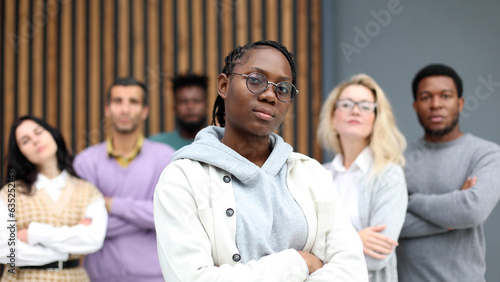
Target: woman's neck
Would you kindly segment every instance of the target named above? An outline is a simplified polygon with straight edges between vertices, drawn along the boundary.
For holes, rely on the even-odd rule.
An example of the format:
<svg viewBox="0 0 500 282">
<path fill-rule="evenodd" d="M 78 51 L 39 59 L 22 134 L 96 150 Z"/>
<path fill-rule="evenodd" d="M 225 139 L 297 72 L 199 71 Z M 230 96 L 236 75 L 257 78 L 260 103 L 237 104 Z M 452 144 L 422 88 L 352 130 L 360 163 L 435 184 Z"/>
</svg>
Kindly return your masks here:
<svg viewBox="0 0 500 282">
<path fill-rule="evenodd" d="M 368 141 L 366 140 L 354 140 L 350 139 L 352 140 L 341 140 L 342 151 L 343 157 L 343 164 L 346 169 L 348 169 L 356 159 L 361 152 L 368 146 Z"/>
<path fill-rule="evenodd" d="M 269 136 L 257 137 L 259 136 L 250 136 L 246 138 L 240 138 L 239 136 L 232 134 L 227 134 L 227 130 L 221 140 L 221 142 L 235 151 L 247 159 L 251 162 L 260 167 L 265 163 L 272 151 L 269 144 Z"/>
<path fill-rule="evenodd" d="M 43 174 L 45 176 L 50 179 L 52 179 L 60 175 L 61 172 L 58 167 L 56 158 L 53 160 L 48 161 L 42 165 L 38 166 L 39 173 Z"/>
</svg>

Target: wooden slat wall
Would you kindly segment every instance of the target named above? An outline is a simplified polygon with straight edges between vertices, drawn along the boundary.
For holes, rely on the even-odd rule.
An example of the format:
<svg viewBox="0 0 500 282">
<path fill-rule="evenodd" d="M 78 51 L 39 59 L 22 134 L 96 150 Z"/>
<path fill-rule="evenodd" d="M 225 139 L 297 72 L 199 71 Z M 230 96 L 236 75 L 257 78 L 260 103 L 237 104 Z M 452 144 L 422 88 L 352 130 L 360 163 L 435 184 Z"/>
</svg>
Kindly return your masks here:
<svg viewBox="0 0 500 282">
<path fill-rule="evenodd" d="M 87 0 L 0 0 L 0 77 L 1 109 L 0 135 L 1 183 L 5 181 L 5 164 L 10 125 L 16 117 L 30 113 L 45 119 L 52 125 L 59 128 L 74 153 L 103 140 L 106 129 L 103 109 L 108 88 L 117 77 L 132 76 L 145 82 L 149 91 L 150 116 L 145 126 L 145 135 L 173 129 L 175 125 L 171 79 L 177 73 L 206 73 L 209 77 L 209 105 L 216 99 L 215 83 L 222 66 L 225 55 L 235 47 L 255 40 L 268 39 L 280 41 L 294 54 L 298 70 L 297 84 L 300 94 L 278 132 L 299 151 L 321 160 L 321 151 L 315 140 L 315 135 L 321 101 L 321 0 Z M 212 120 L 210 108 L 208 120 Z"/>
</svg>

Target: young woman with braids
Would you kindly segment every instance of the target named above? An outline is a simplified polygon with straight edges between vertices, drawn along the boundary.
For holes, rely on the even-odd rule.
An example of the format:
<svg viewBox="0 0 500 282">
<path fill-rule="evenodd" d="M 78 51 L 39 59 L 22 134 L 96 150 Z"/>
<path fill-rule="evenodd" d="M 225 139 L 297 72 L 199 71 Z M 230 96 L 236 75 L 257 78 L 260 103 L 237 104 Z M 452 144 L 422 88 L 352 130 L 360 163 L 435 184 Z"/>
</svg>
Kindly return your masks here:
<svg viewBox="0 0 500 282">
<path fill-rule="evenodd" d="M 279 136 L 273 133 L 281 124 L 294 98 L 298 93 L 294 85 L 296 73 L 292 56 L 282 44 L 272 41 L 258 41 L 235 49 L 225 58 L 225 65 L 217 81 L 218 96 L 214 108 L 214 120 L 220 127 L 211 126 L 204 129 L 197 135 L 194 143 L 181 149 L 174 154 L 172 162 L 164 171 L 158 182 L 155 193 L 155 220 L 161 268 L 166 281 L 367 281 L 367 273 L 360 241 L 338 199 L 330 173 L 314 160 L 306 156 L 292 152 L 292 148 Z"/>
</svg>

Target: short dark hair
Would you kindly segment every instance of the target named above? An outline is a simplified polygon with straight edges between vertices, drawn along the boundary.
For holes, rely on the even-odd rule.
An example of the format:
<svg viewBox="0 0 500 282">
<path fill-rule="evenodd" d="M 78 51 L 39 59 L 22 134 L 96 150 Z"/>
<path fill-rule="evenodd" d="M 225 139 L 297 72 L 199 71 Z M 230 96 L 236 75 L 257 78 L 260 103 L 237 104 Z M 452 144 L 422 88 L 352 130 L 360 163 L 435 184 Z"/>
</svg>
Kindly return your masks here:
<svg viewBox="0 0 500 282">
<path fill-rule="evenodd" d="M 143 90 L 143 105 L 147 105 L 147 89 L 144 83 L 141 82 L 132 77 L 126 77 L 122 78 L 119 78 L 113 82 L 113 84 L 109 87 L 107 95 L 107 103 L 109 104 L 111 100 L 111 89 L 115 86 L 138 86 L 142 88 Z"/>
<path fill-rule="evenodd" d="M 172 79 L 173 85 L 173 90 L 174 92 L 180 88 L 185 87 L 194 86 L 198 86 L 204 89 L 206 95 L 206 91 L 208 86 L 208 79 L 206 75 L 188 74 L 190 73 L 186 74 L 177 75 Z"/>
<path fill-rule="evenodd" d="M 7 175 L 14 175 L 14 181 L 18 181 L 23 187 L 23 192 L 27 194 L 31 193 L 33 187 L 32 187 L 37 178 L 38 172 L 36 166 L 29 161 L 21 152 L 17 143 L 16 136 L 16 130 L 23 121 L 32 120 L 41 126 L 51 134 L 55 141 L 58 147 L 56 155 L 59 170 L 65 170 L 70 174 L 76 177 L 78 177 L 73 167 L 73 155 L 68 152 L 65 141 L 60 131 L 51 126 L 43 120 L 31 115 L 26 115 L 16 119 L 11 126 L 8 148 L 7 167 Z M 13 174 L 9 174 L 12 170 Z M 10 181 L 13 179 L 9 179 L 6 181 Z"/>
<path fill-rule="evenodd" d="M 274 48 L 282 53 L 286 58 L 290 65 L 291 70 L 292 74 L 292 83 L 296 86 L 296 68 L 293 56 L 293 54 L 288 51 L 286 47 L 279 42 L 268 40 L 262 40 L 251 43 L 249 43 L 243 46 L 238 46 L 227 55 L 224 61 L 224 66 L 221 72 L 228 76 L 232 74 L 233 70 L 237 65 L 242 63 L 241 59 L 245 55 L 247 51 L 254 49 Z M 216 120 L 221 127 L 225 127 L 225 106 L 223 98 L 219 95 L 218 95 L 215 101 L 213 109 L 212 118 L 212 124 L 216 125 Z"/>
<path fill-rule="evenodd" d="M 446 65 L 442 64 L 430 64 L 420 70 L 416 75 L 413 80 L 412 85 L 413 97 L 416 101 L 418 86 L 419 82 L 423 79 L 430 76 L 447 76 L 453 79 L 455 85 L 457 90 L 458 98 L 462 97 L 463 88 L 462 81 L 458 74 L 450 67 Z"/>
</svg>

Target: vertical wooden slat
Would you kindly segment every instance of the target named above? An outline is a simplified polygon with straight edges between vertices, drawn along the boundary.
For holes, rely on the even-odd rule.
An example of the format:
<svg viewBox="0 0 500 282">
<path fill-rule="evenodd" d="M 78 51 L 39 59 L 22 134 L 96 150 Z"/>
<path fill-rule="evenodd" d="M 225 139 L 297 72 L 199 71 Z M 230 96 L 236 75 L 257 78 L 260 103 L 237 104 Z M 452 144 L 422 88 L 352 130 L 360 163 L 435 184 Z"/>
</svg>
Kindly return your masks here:
<svg viewBox="0 0 500 282">
<path fill-rule="evenodd" d="M 222 48 L 222 56 L 227 55 L 230 51 L 234 49 L 233 44 L 233 15 L 234 9 L 233 5 L 232 0 L 221 0 L 222 2 L 220 13 L 221 21 L 221 26 Z"/>
<path fill-rule="evenodd" d="M 159 60 L 159 22 L 157 10 L 158 8 L 158 0 L 148 0 L 147 4 L 148 14 L 147 25 L 148 23 L 148 61 L 148 65 L 146 68 L 146 74 L 148 77 L 148 94 L 150 114 L 149 115 L 149 133 L 155 133 L 159 131 L 159 120 L 161 116 L 159 112 L 160 79 Z"/>
<path fill-rule="evenodd" d="M 277 0 L 266 0 L 266 26 L 262 27 L 266 29 L 266 39 L 278 41 L 278 13 L 282 12 L 278 10 L 278 5 Z"/>
<path fill-rule="evenodd" d="M 248 20 L 250 20 L 251 30 L 252 32 L 251 37 L 252 41 L 257 41 L 263 39 L 262 13 L 263 15 L 261 1 L 257 1 L 253 0 L 255 1 L 250 1 L 251 4 L 252 18 Z"/>
<path fill-rule="evenodd" d="M 188 1 L 184 0 L 185 1 L 177 1 L 177 18 L 178 22 L 177 24 L 178 30 L 175 35 L 177 39 L 177 48 L 178 66 L 177 73 L 184 73 L 188 71 L 189 67 L 189 20 Z"/>
<path fill-rule="evenodd" d="M 129 76 L 130 72 L 130 41 L 129 24 L 130 18 L 129 20 L 130 9 L 128 0 L 119 0 L 118 5 L 118 40 L 116 48 L 118 53 L 118 60 L 117 64 L 118 70 L 118 77 L 124 77 Z"/>
<path fill-rule="evenodd" d="M 192 28 L 193 32 L 192 39 L 192 45 L 193 55 L 192 60 L 193 72 L 199 74 L 203 73 L 204 64 L 203 55 L 203 51 L 205 47 L 203 41 L 203 28 L 202 17 L 203 9 L 202 11 L 203 5 L 203 0 L 193 0 L 191 5 L 192 9 L 191 13 L 193 21 L 192 22 Z"/>
<path fill-rule="evenodd" d="M 173 129 L 175 125 L 175 120 L 173 114 L 168 114 L 172 112 L 173 98 L 171 86 L 168 79 L 174 74 L 174 63 L 173 59 L 174 55 L 174 47 L 173 45 L 175 33 L 173 26 L 173 16 L 174 12 L 173 7 L 173 0 L 167 0 L 163 2 L 163 15 L 162 24 L 164 33 L 162 45 L 163 58 L 162 73 L 165 82 L 162 94 L 164 98 L 164 106 L 163 104 L 164 112 L 162 114 L 166 128 L 161 130 L 169 131 Z"/>
<path fill-rule="evenodd" d="M 57 15 L 59 7 L 59 3 L 55 0 L 48 0 L 47 2 L 46 15 L 48 19 L 47 26 L 46 55 L 46 70 L 47 104 L 47 114 L 46 112 L 47 122 L 53 126 L 57 125 L 58 114 L 57 101 L 58 73 L 58 19 Z"/>
<path fill-rule="evenodd" d="M 134 78 L 135 78 L 143 82 L 145 81 L 145 60 L 144 53 L 145 55 L 144 28 L 144 8 L 143 1 L 142 0 L 138 1 L 133 1 L 133 38 L 132 42 L 133 46 L 133 53 L 134 67 L 132 71 Z"/>
<path fill-rule="evenodd" d="M 44 30 L 43 19 L 38 15 L 43 15 L 43 0 L 34 0 L 33 3 L 33 17 L 31 20 L 33 24 L 34 29 L 33 30 L 32 47 L 33 51 L 32 58 L 32 94 L 33 99 L 32 103 L 33 107 L 33 114 L 38 117 L 43 117 L 43 85 L 44 87 L 43 78 L 44 69 L 43 62 L 43 45 L 44 37 L 43 28 Z"/>
<path fill-rule="evenodd" d="M 302 95 L 299 95 L 296 102 L 298 105 L 297 109 L 298 109 L 296 121 L 298 125 L 297 131 L 298 143 L 295 147 L 296 151 L 307 154 L 308 144 L 308 132 L 307 127 L 308 109 L 309 105 L 308 100 L 308 96 L 312 94 L 308 92 L 308 84 L 306 71 L 307 71 L 308 62 L 307 51 L 308 53 L 307 38 L 308 28 L 307 21 L 307 2 L 303 1 L 298 1 L 297 14 L 297 30 L 296 34 L 297 38 L 297 50 L 296 52 L 297 56 L 296 60 L 299 73 L 298 79 L 298 83 L 303 90 Z"/>
<path fill-rule="evenodd" d="M 247 12 L 248 8 L 248 4 L 247 0 L 239 0 L 235 8 L 236 18 L 236 23 L 235 23 L 237 31 L 236 34 L 236 39 L 237 45 L 242 46 L 248 43 L 248 28 L 247 30 L 248 22 L 248 16 Z"/>
<path fill-rule="evenodd" d="M 281 12 L 282 20 L 281 24 L 282 28 L 281 32 L 282 38 L 282 43 L 289 51 L 293 53 L 293 37 L 294 33 L 293 26 L 293 0 L 282 0 L 282 14 Z M 284 120 L 282 127 L 282 136 L 286 142 L 294 146 L 293 133 L 293 124 L 296 120 L 294 108 L 295 107 L 291 106 L 288 113 Z M 299 96 L 305 94 L 300 85 L 296 85 L 299 90 Z M 292 102 L 297 104 L 298 97 Z M 295 60 L 298 58 L 294 58 Z"/>
<path fill-rule="evenodd" d="M 208 85 L 208 89 L 214 89 L 214 91 L 209 91 L 209 97 L 208 101 L 209 105 L 209 112 L 211 112 L 212 106 L 217 96 L 216 85 L 217 77 L 220 71 L 218 65 L 219 67 L 219 60 L 222 61 L 225 57 L 219 58 L 218 56 L 217 35 L 218 37 L 217 22 L 217 18 L 218 14 L 217 7 L 217 0 L 208 0 L 206 5 L 207 9 L 206 13 L 207 23 L 206 31 L 209 36 L 207 36 L 207 52 L 208 56 L 207 61 L 207 74 L 209 78 Z M 211 114 L 210 114 L 208 119 L 209 123 L 212 121 Z M 221 56 L 227 55 L 226 53 Z"/>
<path fill-rule="evenodd" d="M 101 118 L 100 113 L 101 104 L 100 93 L 101 70 L 100 65 L 100 52 L 101 44 L 100 39 L 102 23 L 101 22 L 101 12 L 100 0 L 91 0 L 89 8 L 89 40 L 90 44 L 89 57 L 89 83 L 88 87 L 89 103 L 89 109 L 88 114 L 90 114 L 89 123 L 89 131 L 85 133 L 87 141 L 91 144 L 99 143 L 100 122 Z"/>
<path fill-rule="evenodd" d="M 4 3 L 5 9 L 4 13 L 6 17 L 3 19 L 5 23 L 4 30 L 4 35 L 5 35 L 3 48 L 4 52 L 2 61 L 4 70 L 3 85 L 4 89 L 3 99 L 4 97 L 3 105 L 4 113 L 2 113 L 2 121 L 4 124 L 5 132 L 4 143 L 5 145 L 3 149 L 5 153 L 4 155 L 7 156 L 6 148 L 8 144 L 9 132 L 12 123 L 14 119 L 14 100 L 15 90 L 14 77 L 15 61 L 14 59 L 17 46 L 16 42 L 11 40 L 16 39 L 15 28 L 15 7 L 16 3 L 13 1 L 7 1 Z"/>
<path fill-rule="evenodd" d="M 29 19 L 29 0 L 19 0 L 19 17 L 17 18 L 18 22 L 18 30 L 19 36 L 22 40 L 18 46 L 18 72 L 17 74 L 18 78 L 17 82 L 18 110 L 18 115 L 20 116 L 28 113 L 28 107 L 29 99 L 28 101 L 29 83 L 29 39 L 29 26 L 28 22 L 20 19 Z"/>
<path fill-rule="evenodd" d="M 311 72 L 313 91 L 310 95 L 314 95 L 313 100 L 313 105 L 311 105 L 313 130 L 311 136 L 311 140 L 313 151 L 312 156 L 322 162 L 322 152 L 316 138 L 316 133 L 319 122 L 319 114 L 322 102 L 322 67 L 321 52 L 322 45 L 321 36 L 322 32 L 321 23 L 321 4 L 320 0 L 312 0 L 311 10 L 312 10 L 310 19 L 312 23 L 311 38 L 312 55 L 311 60 Z"/>
<path fill-rule="evenodd" d="M 72 60 L 72 23 L 73 25 L 72 17 L 73 1 L 69 1 L 61 6 L 61 35 L 60 33 L 61 41 L 61 65 L 60 69 L 61 81 L 61 95 L 61 104 L 60 111 L 61 127 L 60 129 L 65 138 L 67 145 L 72 144 L 72 136 L 71 132 L 73 129 L 71 125 L 72 99 L 72 83 L 73 85 L 72 76 L 73 71 Z"/>
<path fill-rule="evenodd" d="M 103 51 L 103 67 L 104 71 L 103 75 L 104 79 L 103 83 L 104 99 L 103 103 L 106 103 L 107 96 L 107 92 L 109 88 L 112 84 L 115 79 L 115 60 L 114 60 L 116 51 L 115 48 L 116 43 L 115 40 L 115 19 L 117 16 L 115 13 L 115 6 L 113 1 L 104 1 L 104 21 L 103 23 L 104 41 L 102 42 L 104 50 Z"/>
<path fill-rule="evenodd" d="M 76 33 L 75 66 L 75 77 L 76 105 L 74 110 L 76 114 L 75 115 L 76 120 L 75 122 L 76 126 L 75 131 L 76 150 L 79 151 L 83 150 L 86 146 L 86 115 L 88 114 L 86 104 L 86 97 L 87 93 L 86 88 L 86 78 L 87 74 L 86 67 L 86 1 L 75 1 L 76 9 Z"/>
</svg>

